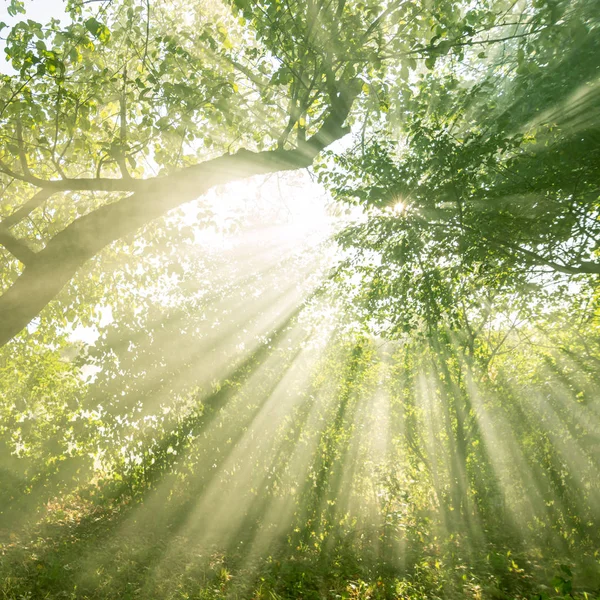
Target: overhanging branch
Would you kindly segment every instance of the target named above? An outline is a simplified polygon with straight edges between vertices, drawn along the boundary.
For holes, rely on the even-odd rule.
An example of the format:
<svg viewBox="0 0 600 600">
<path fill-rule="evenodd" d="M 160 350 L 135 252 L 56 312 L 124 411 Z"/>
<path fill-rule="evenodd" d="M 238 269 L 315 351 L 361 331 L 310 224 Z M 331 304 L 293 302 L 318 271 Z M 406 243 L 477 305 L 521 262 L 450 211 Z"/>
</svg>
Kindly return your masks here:
<svg viewBox="0 0 600 600">
<path fill-rule="evenodd" d="M 543 256 L 518 244 L 505 240 L 487 235 L 483 235 L 473 228 L 463 223 L 437 223 L 429 222 L 423 219 L 423 223 L 429 226 L 435 226 L 444 228 L 449 226 L 463 230 L 475 235 L 484 241 L 510 255 L 512 253 L 522 256 L 526 261 L 533 265 L 547 266 L 553 270 L 567 275 L 590 274 L 600 274 L 600 263 L 589 261 L 581 261 L 576 264 L 564 264 Z"/>
<path fill-rule="evenodd" d="M 53 192 L 68 191 L 126 191 L 130 192 L 141 191 L 152 185 L 152 182 L 159 178 L 139 179 L 105 178 L 100 177 L 94 178 L 80 178 L 53 180 L 48 180 L 39 178 L 31 174 L 27 174 L 16 172 L 4 163 L 0 161 L 0 172 L 14 179 L 25 182 L 42 189 L 52 190 Z"/>
<path fill-rule="evenodd" d="M 308 167 L 320 151 L 350 131 L 344 124 L 358 90 L 356 82 L 351 82 L 340 93 L 318 132 L 293 150 L 280 149 L 258 152 L 242 150 L 234 154 L 227 154 L 164 177 L 147 180 L 101 180 L 120 184 L 122 192 L 126 183 L 134 193 L 115 202 L 101 207 L 75 220 L 47 243 L 46 247 L 35 255 L 15 282 L 0 298 L 0 346 L 4 345 L 24 328 L 60 291 L 82 265 L 108 245 L 182 204 L 198 198 L 214 186 L 244 179 L 251 176 Z M 76 180 L 55 181 L 43 189 L 53 191 L 68 189 L 91 189 L 84 187 L 63 187 L 89 181 L 97 185 L 99 180 Z M 17 212 L 8 219 L 17 221 Z"/>
<path fill-rule="evenodd" d="M 35 259 L 36 253 L 29 248 L 24 241 L 16 238 L 4 227 L 0 225 L 0 245 L 4 246 L 8 251 L 24 265 L 31 265 Z"/>
<path fill-rule="evenodd" d="M 38 192 L 17 210 L 13 213 L 1 221 L 0 227 L 7 229 L 19 222 L 30 214 L 37 208 L 43 204 L 48 198 L 52 196 L 54 192 L 50 189 L 43 189 Z"/>
</svg>

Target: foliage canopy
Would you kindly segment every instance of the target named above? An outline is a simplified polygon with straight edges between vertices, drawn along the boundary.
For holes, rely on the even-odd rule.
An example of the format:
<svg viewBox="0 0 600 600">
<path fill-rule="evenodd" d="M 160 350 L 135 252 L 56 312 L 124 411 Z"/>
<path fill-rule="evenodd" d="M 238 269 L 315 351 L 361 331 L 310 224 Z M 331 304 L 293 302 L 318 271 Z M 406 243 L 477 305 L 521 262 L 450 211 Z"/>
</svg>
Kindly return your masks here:
<svg viewBox="0 0 600 600">
<path fill-rule="evenodd" d="M 8 63 L 0 90 L 0 511 L 0 586 L 6 597 L 291 598 L 591 598 L 597 592 L 600 519 L 600 441 L 598 308 L 600 165 L 600 17 L 596 0 L 237 0 L 229 1 L 143 0 L 65 1 L 66 19 L 40 23 L 28 17 L 24 0 L 10 0 L 7 11 L 13 25 L 0 24 Z M 274 189 L 269 175 L 309 169 L 332 197 L 333 239 L 324 238 L 312 213 L 308 228 L 294 228 L 276 208 L 244 203 L 245 194 Z"/>
</svg>

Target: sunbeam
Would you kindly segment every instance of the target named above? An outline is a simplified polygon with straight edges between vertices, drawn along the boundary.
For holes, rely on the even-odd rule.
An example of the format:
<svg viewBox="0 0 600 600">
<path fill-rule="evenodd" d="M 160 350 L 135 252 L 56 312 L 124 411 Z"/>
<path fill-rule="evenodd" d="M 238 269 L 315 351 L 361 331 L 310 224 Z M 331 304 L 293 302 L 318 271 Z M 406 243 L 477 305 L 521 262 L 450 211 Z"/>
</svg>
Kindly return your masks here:
<svg viewBox="0 0 600 600">
<path fill-rule="evenodd" d="M 218 0 L 7 0 L 0 10 L 0 286 L 0 597 L 9 600 L 591 600 L 600 597 L 600 199 L 600 15 L 596 0 Z"/>
</svg>

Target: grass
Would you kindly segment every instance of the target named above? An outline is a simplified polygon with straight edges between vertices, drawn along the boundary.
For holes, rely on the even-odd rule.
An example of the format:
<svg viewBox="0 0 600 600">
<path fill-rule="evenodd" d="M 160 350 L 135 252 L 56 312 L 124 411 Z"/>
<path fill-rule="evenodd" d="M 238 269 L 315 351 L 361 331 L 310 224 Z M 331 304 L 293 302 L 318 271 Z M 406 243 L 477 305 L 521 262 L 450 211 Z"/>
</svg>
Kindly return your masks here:
<svg viewBox="0 0 600 600">
<path fill-rule="evenodd" d="M 85 600 L 123 599 L 200 600 L 233 599 L 247 600 L 320 599 L 368 600 L 400 599 L 415 600 L 457 598 L 504 600 L 574 598 L 591 600 L 599 598 L 598 555 L 581 549 L 579 563 L 560 564 L 557 558 L 535 548 L 516 551 L 490 544 L 476 549 L 467 548 L 467 540 L 457 534 L 443 539 L 428 537 L 418 545 L 406 546 L 402 552 L 392 549 L 393 538 L 377 545 L 367 530 L 331 537 L 330 544 L 298 544 L 306 532 L 296 527 L 285 536 L 273 540 L 268 550 L 258 556 L 246 550 L 252 546 L 252 533 L 220 548 L 216 544 L 205 548 L 184 531 L 176 531 L 174 518 L 180 508 L 167 503 L 163 513 L 149 521 L 143 506 L 125 502 L 102 506 L 72 495 L 67 503 L 49 503 L 40 518 L 18 531 L 3 530 L 0 542 L 0 600 L 70 599 Z"/>
</svg>

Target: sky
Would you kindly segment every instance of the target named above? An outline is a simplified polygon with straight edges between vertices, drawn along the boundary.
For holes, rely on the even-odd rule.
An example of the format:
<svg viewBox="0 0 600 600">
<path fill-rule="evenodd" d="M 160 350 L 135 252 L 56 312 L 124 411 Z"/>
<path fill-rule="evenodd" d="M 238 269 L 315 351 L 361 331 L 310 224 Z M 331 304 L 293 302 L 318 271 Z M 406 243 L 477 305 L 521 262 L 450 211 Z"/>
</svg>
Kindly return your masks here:
<svg viewBox="0 0 600 600">
<path fill-rule="evenodd" d="M 26 18 L 33 19 L 41 22 L 48 21 L 51 17 L 59 18 L 64 15 L 64 4 L 63 0 L 25 0 Z M 9 0 L 0 0 L 0 21 L 10 24 L 15 22 L 19 19 L 8 15 L 7 9 L 9 5 Z"/>
</svg>

